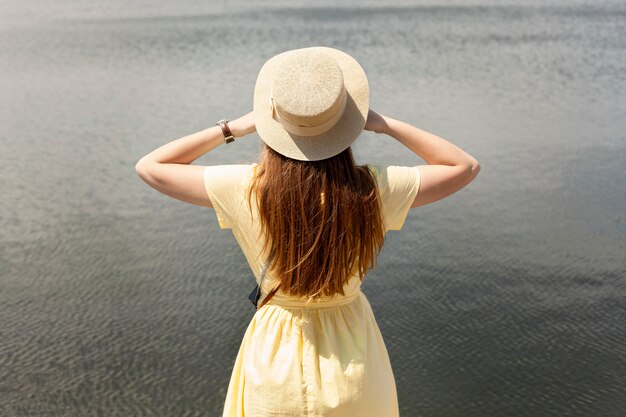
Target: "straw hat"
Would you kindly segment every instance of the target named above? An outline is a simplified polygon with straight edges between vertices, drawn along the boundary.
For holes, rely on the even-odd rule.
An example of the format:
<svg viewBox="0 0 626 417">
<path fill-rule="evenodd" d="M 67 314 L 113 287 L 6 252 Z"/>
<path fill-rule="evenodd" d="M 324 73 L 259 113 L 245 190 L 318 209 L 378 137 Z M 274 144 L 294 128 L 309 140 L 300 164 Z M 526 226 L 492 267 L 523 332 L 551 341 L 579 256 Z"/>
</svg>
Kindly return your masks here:
<svg viewBox="0 0 626 417">
<path fill-rule="evenodd" d="M 330 47 L 317 46 L 286 51 L 272 57 L 262 67 L 258 75 L 254 92 L 253 108 L 256 130 L 262 140 L 271 148 L 289 158 L 306 161 L 314 161 L 329 158 L 347 149 L 357 138 L 364 128 L 369 110 L 369 84 L 364 70 L 355 59 L 346 53 Z"/>
</svg>

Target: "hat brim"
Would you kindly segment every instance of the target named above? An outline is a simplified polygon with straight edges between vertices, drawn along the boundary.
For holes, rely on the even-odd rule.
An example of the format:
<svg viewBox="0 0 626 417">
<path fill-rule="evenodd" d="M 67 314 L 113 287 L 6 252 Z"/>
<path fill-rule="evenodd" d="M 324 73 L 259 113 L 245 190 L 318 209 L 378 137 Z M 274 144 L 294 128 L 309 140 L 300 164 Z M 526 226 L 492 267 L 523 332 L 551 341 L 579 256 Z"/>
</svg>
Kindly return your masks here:
<svg viewBox="0 0 626 417">
<path fill-rule="evenodd" d="M 253 103 L 253 111 L 256 130 L 261 139 L 274 150 L 292 159 L 308 161 L 315 161 L 329 158 L 347 149 L 357 138 L 364 129 L 369 109 L 369 85 L 365 71 L 355 59 L 346 53 L 330 47 L 317 46 L 290 50 L 276 55 L 268 60 L 261 69 L 256 80 Z M 270 103 L 270 93 L 278 65 L 290 54 L 304 50 L 320 50 L 332 56 L 338 63 L 342 69 L 347 96 L 346 108 L 341 118 L 332 128 L 317 136 L 301 136 L 290 133 L 277 121 L 272 116 L 272 111 Z"/>
</svg>

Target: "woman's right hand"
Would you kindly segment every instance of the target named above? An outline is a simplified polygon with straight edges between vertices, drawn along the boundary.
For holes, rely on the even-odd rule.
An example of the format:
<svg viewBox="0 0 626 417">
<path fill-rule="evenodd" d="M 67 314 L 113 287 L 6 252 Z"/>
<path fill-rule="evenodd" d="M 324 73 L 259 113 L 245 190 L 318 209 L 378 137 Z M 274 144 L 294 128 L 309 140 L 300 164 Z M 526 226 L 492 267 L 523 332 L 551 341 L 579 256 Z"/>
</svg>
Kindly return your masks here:
<svg viewBox="0 0 626 417">
<path fill-rule="evenodd" d="M 386 121 L 382 115 L 376 112 L 371 109 L 369 109 L 367 120 L 365 125 L 364 130 L 373 131 L 377 133 L 386 133 L 389 126 Z"/>
</svg>

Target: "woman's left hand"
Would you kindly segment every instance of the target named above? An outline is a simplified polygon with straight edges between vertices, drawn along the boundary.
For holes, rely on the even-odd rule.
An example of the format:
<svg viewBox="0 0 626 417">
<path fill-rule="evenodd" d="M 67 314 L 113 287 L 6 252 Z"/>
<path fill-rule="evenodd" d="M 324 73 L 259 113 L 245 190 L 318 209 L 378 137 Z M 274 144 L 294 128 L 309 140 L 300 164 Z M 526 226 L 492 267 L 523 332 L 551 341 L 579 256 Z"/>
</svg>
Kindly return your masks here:
<svg viewBox="0 0 626 417">
<path fill-rule="evenodd" d="M 254 120 L 254 112 L 252 111 L 236 119 L 229 121 L 228 124 L 233 136 L 237 137 L 241 137 L 256 131 L 256 128 Z"/>
</svg>

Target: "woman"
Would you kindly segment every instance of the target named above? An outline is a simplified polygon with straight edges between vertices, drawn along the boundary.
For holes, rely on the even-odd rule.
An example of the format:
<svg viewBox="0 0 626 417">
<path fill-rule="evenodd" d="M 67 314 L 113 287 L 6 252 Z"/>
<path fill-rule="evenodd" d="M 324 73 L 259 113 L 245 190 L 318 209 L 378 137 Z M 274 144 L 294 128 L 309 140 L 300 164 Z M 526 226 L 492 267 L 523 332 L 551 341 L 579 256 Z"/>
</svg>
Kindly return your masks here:
<svg viewBox="0 0 626 417">
<path fill-rule="evenodd" d="M 232 230 L 259 284 L 262 269 L 267 268 L 261 284 L 262 301 L 247 328 L 234 365 L 224 407 L 223 417 L 326 416 L 390 417 L 399 415 L 395 382 L 387 351 L 372 311 L 361 285 L 365 272 L 374 267 L 388 230 L 401 230 L 409 209 L 442 199 L 464 187 L 476 177 L 480 165 L 472 156 L 440 137 L 369 109 L 369 85 L 364 71 L 352 56 L 333 48 L 311 47 L 282 52 L 264 63 L 255 86 L 253 111 L 230 122 L 222 120 L 217 125 L 166 144 L 145 156 L 135 166 L 143 181 L 165 194 L 196 205 L 214 207 L 220 228 Z M 355 166 L 350 146 L 364 129 L 393 137 L 426 161 L 428 165 L 408 166 L 370 164 Z M 258 163 L 204 166 L 190 165 L 195 159 L 223 143 L 230 143 L 257 130 L 263 146 Z"/>
</svg>

